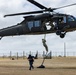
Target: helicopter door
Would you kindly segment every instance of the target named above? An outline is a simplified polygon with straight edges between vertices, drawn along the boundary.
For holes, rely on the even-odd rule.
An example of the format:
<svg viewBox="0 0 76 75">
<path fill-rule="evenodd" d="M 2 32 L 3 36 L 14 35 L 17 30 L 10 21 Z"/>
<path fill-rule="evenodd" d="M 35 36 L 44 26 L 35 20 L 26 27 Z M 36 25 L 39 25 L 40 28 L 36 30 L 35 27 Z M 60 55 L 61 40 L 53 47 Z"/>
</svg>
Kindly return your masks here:
<svg viewBox="0 0 76 75">
<path fill-rule="evenodd" d="M 66 16 L 62 17 L 61 16 L 58 20 L 58 29 L 60 29 L 60 30 L 64 28 L 65 28 L 65 27 L 67 24 Z"/>
</svg>

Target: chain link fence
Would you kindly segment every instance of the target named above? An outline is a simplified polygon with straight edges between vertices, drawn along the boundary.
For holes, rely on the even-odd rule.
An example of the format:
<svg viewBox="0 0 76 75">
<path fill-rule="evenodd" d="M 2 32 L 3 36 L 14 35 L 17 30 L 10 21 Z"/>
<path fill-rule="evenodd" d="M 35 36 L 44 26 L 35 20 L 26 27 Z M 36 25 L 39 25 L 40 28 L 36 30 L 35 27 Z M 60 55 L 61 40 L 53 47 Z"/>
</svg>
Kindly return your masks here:
<svg viewBox="0 0 76 75">
<path fill-rule="evenodd" d="M 74 56 L 75 57 L 76 56 L 76 52 L 65 52 L 67 53 L 61 52 L 51 52 L 50 50 L 50 52 L 46 54 L 46 52 L 45 51 L 41 52 L 36 51 L 38 52 L 30 52 L 32 51 L 28 52 L 24 52 L 26 51 L 20 52 L 15 52 L 15 53 L 11 51 L 8 53 L 0 53 L 0 57 L 3 58 L 16 59 L 26 59 L 29 55 L 30 54 L 35 57 L 37 58 L 50 57 L 48 58 L 57 57 L 62 57 L 66 56 L 66 57 L 70 56 Z"/>
</svg>

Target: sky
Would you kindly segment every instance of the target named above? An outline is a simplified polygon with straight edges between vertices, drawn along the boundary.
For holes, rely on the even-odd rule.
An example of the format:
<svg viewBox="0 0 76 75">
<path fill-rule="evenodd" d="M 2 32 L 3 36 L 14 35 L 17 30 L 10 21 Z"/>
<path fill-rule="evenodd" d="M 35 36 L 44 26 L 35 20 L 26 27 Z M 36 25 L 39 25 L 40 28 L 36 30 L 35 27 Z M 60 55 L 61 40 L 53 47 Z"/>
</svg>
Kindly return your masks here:
<svg viewBox="0 0 76 75">
<path fill-rule="evenodd" d="M 42 44 L 42 38 L 44 38 L 44 35 L 22 35 L 20 36 L 13 36 L 3 37 L 0 41 L 0 53 L 9 53 L 10 51 L 15 52 L 23 52 L 21 51 L 30 52 L 28 51 L 35 52 L 37 51 L 41 52 L 45 51 L 45 49 Z M 18 13 L 22 12 L 26 12 L 36 10 L 40 10 L 39 8 L 30 3 L 26 0 L 0 0 L 0 29 L 11 26 L 16 25 L 16 24 L 21 22 L 23 20 L 23 16 L 19 16 L 9 17 L 4 18 L 3 16 L 7 14 Z M 67 52 L 76 52 L 76 31 L 72 32 L 67 33 L 64 39 L 62 39 L 54 33 L 52 34 L 47 34 L 46 37 L 46 42 L 48 46 L 49 50 L 49 51 L 56 52 L 63 52 L 64 50 L 64 43 L 66 44 L 66 48 Z M 76 3 L 76 0 L 65 0 L 67 1 L 63 0 L 35 0 L 38 2 L 44 5 L 44 6 L 54 8 L 70 4 L 75 3 Z M 57 10 L 54 12 L 58 12 L 66 14 L 70 14 L 74 16 L 76 16 L 76 6 L 73 6 L 69 7 Z"/>
</svg>

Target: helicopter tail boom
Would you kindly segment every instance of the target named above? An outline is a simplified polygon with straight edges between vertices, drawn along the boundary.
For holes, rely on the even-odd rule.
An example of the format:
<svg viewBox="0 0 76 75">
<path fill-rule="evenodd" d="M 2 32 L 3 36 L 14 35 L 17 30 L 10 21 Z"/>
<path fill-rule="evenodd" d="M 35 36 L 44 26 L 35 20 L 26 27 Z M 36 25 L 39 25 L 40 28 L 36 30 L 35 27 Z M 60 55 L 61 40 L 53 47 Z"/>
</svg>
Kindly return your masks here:
<svg viewBox="0 0 76 75">
<path fill-rule="evenodd" d="M 0 30 L 0 35 L 1 37 L 8 36 L 21 35 L 23 34 L 23 30 L 21 25 L 16 25 L 14 26 L 9 27 L 1 29 Z"/>
</svg>

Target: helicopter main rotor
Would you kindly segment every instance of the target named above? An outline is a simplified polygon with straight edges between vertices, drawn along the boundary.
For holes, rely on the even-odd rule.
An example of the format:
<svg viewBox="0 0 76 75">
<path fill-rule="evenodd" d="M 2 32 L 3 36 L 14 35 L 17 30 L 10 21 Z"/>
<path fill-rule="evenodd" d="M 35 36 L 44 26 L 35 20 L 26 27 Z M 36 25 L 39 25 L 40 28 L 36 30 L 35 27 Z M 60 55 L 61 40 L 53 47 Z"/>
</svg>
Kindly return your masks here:
<svg viewBox="0 0 76 75">
<path fill-rule="evenodd" d="M 48 8 L 37 2 L 33 0 L 26 0 L 28 1 L 41 9 L 48 9 Z"/>
<path fill-rule="evenodd" d="M 28 1 L 41 9 L 43 9 L 38 11 L 25 12 L 20 13 L 10 14 L 4 15 L 4 17 L 11 16 L 23 15 L 32 14 L 36 14 L 46 12 L 54 12 L 54 10 L 55 10 L 67 7 L 71 6 L 76 5 L 76 3 L 64 6 L 56 8 L 48 8 L 39 3 L 34 0 L 26 0 Z"/>
</svg>

